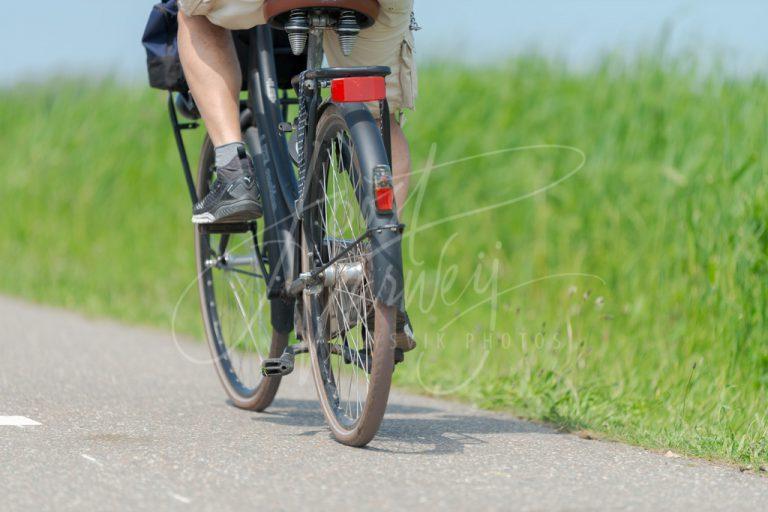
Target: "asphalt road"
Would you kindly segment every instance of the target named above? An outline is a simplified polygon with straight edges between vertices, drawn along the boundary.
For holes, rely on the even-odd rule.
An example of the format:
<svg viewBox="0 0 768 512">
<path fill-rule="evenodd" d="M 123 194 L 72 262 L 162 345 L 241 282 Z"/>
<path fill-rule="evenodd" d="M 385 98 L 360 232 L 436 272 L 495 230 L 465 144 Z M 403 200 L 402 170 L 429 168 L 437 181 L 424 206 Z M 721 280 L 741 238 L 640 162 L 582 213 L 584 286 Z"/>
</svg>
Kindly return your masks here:
<svg viewBox="0 0 768 512">
<path fill-rule="evenodd" d="M 768 478 L 720 465 L 670 457 L 621 444 L 586 440 L 513 418 L 447 402 L 395 393 L 379 435 L 366 450 L 337 445 L 328 435 L 306 371 L 285 379 L 274 406 L 265 414 L 240 411 L 228 405 L 211 366 L 190 360 L 208 358 L 204 344 L 187 341 L 175 343 L 169 333 L 85 318 L 71 313 L 0 297 L 0 510 L 319 510 L 598 510 L 759 510 L 768 507 Z M 34 426 L 1 425 L 20 421 L 18 415 L 41 424 Z"/>
</svg>

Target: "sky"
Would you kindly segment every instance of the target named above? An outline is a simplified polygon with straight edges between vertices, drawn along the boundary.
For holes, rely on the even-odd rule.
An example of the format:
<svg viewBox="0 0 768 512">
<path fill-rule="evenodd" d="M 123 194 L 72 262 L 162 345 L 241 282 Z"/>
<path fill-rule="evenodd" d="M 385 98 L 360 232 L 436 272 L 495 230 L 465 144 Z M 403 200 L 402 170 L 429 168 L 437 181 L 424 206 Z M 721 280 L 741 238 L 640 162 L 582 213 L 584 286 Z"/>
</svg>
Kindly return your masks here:
<svg viewBox="0 0 768 512">
<path fill-rule="evenodd" d="M 417 54 L 419 59 L 441 56 L 471 62 L 490 62 L 501 57 L 532 51 L 559 57 L 574 67 L 588 66 L 606 52 L 617 51 L 629 54 L 656 41 L 666 25 L 671 29 L 672 49 L 693 49 L 706 60 L 717 54 L 726 62 L 728 69 L 738 73 L 766 72 L 768 68 L 768 0 L 543 0 L 535 1 L 489 0 L 466 1 L 416 0 L 416 16 L 423 29 L 417 33 Z M 153 0 L 36 0 L 32 2 L 6 2 L 0 22 L 0 84 L 39 79 L 54 73 L 81 73 L 114 74 L 129 81 L 144 79 L 144 55 L 139 40 Z"/>
</svg>

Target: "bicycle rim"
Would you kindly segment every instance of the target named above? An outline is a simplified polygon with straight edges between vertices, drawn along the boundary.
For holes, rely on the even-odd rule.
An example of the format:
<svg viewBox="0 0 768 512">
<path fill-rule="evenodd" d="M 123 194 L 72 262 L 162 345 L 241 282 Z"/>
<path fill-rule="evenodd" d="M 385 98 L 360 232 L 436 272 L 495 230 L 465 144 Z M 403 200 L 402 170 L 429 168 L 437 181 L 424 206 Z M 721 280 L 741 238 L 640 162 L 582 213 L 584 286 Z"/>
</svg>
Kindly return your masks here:
<svg viewBox="0 0 768 512">
<path fill-rule="evenodd" d="M 254 222 L 253 231 L 221 233 L 211 233 L 203 226 L 196 227 L 195 237 L 198 274 L 198 287 L 207 341 L 217 373 L 227 394 L 236 407 L 261 411 L 271 403 L 279 385 L 280 377 L 262 377 L 261 364 L 264 358 L 279 356 L 288 342 L 288 335 L 274 331 L 270 323 L 270 302 L 267 298 L 265 279 L 263 275 L 257 241 L 258 227 Z M 206 137 L 201 156 L 198 186 L 202 198 L 213 178 L 213 146 Z"/>
<path fill-rule="evenodd" d="M 369 442 L 378 430 L 386 407 L 392 375 L 394 354 L 392 339 L 395 309 L 374 299 L 372 275 L 370 271 L 371 253 L 370 244 L 363 242 L 348 250 L 352 242 L 366 232 L 367 227 L 359 202 L 359 187 L 363 185 L 357 167 L 355 145 L 344 118 L 332 106 L 324 112 L 317 130 L 317 152 L 307 179 L 308 208 L 304 213 L 302 270 L 306 272 L 328 263 L 346 250 L 346 254 L 331 267 L 332 281 L 326 276 L 323 288 L 304 291 L 303 310 L 315 382 L 324 413 L 335 438 L 345 444 L 361 446 Z"/>
</svg>

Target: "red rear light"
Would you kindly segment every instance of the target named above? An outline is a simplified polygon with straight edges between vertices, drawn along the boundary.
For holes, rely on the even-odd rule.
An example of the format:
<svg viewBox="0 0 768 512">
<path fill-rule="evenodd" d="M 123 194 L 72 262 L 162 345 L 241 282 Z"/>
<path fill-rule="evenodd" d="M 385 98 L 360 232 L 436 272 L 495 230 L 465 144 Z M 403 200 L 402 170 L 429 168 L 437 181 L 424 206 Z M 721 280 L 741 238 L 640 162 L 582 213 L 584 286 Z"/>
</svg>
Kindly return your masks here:
<svg viewBox="0 0 768 512">
<path fill-rule="evenodd" d="M 375 101 L 385 99 L 386 95 L 385 78 L 378 76 L 372 77 L 352 77 L 333 79 L 331 82 L 331 96 L 334 102 L 360 102 Z"/>
<path fill-rule="evenodd" d="M 390 167 L 385 165 L 381 165 L 374 168 L 374 182 L 375 200 L 376 208 L 379 213 L 392 213 L 394 206 L 394 190 L 392 176 Z"/>
<path fill-rule="evenodd" d="M 392 188 L 388 189 L 384 188 L 382 189 L 376 189 L 376 205 L 377 209 L 381 212 L 390 212 L 393 210 L 394 202 L 394 193 Z"/>
</svg>

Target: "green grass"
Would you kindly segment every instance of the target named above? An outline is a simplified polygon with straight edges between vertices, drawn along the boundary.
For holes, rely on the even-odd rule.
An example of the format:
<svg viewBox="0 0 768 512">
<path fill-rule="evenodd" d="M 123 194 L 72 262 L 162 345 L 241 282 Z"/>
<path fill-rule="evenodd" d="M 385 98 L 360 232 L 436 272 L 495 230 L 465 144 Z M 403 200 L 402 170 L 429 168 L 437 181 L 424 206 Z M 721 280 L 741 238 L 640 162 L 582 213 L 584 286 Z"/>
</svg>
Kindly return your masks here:
<svg viewBox="0 0 768 512">
<path fill-rule="evenodd" d="M 626 65 L 610 59 L 591 71 L 577 73 L 543 59 L 524 56 L 493 70 L 434 64 L 421 69 L 418 111 L 408 116 L 406 131 L 412 141 L 415 166 L 406 250 L 409 308 L 421 338 L 421 347 L 397 373 L 397 384 L 420 391 L 458 397 L 486 407 L 504 409 L 574 429 L 588 429 L 628 442 L 756 466 L 768 464 L 768 328 L 768 82 L 762 76 L 731 78 L 700 72 L 681 59 L 641 57 Z M 6 292 L 83 311 L 167 328 L 180 296 L 179 328 L 192 335 L 200 332 L 195 295 L 182 293 L 194 276 L 189 207 L 160 92 L 124 88 L 114 82 L 67 81 L 0 91 L 0 151 L 0 230 L 0 289 Z M 520 200 L 486 211 L 461 214 L 516 198 Z M 199 135 L 188 144 L 196 152 Z"/>
</svg>

